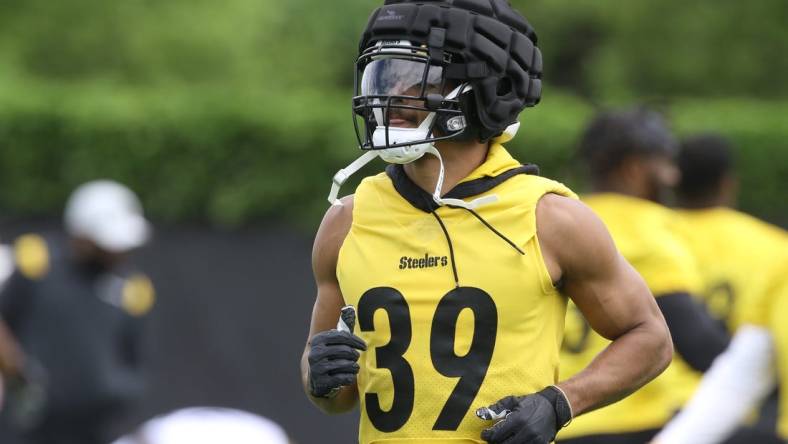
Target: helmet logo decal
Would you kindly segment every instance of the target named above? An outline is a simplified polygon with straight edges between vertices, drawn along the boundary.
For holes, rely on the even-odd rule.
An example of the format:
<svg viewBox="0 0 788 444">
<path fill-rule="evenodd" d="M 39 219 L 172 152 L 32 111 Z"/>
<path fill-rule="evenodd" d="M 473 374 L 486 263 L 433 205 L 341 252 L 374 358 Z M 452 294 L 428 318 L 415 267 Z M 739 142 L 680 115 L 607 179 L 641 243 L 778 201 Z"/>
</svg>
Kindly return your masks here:
<svg viewBox="0 0 788 444">
<path fill-rule="evenodd" d="M 387 15 L 380 15 L 377 19 L 377 21 L 381 21 L 402 20 L 404 17 L 404 15 L 397 14 L 397 12 L 389 9 L 385 11 Z"/>
</svg>

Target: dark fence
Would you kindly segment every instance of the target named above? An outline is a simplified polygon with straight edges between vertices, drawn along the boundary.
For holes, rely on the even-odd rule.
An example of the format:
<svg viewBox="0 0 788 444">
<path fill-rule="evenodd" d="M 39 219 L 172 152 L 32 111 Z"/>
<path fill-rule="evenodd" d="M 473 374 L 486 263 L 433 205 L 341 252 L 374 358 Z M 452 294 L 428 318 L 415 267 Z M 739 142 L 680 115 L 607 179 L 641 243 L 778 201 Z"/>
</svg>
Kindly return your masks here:
<svg viewBox="0 0 788 444">
<path fill-rule="evenodd" d="M 357 440 L 357 413 L 327 417 L 310 404 L 301 388 L 299 364 L 315 295 L 310 263 L 311 239 L 283 228 L 257 229 L 227 232 L 195 227 L 159 229 L 154 242 L 135 257 L 156 284 L 158 300 L 147 331 L 149 390 L 142 405 L 120 424 L 119 431 L 123 431 L 154 415 L 185 406 L 206 405 L 240 408 L 266 416 L 281 424 L 299 444 L 345 444 Z M 5 242 L 21 232 L 57 230 L 55 222 L 17 223 L 0 223 L 0 235 Z M 10 444 L 10 438 L 0 436 L 0 442 Z"/>
</svg>

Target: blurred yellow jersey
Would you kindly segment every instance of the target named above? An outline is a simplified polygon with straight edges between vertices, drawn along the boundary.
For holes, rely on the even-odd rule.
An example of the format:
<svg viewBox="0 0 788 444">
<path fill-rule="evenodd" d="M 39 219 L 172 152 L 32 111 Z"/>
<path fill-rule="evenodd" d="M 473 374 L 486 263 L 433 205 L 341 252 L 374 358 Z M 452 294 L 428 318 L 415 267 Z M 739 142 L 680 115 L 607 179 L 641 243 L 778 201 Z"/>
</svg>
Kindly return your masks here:
<svg viewBox="0 0 788 444">
<path fill-rule="evenodd" d="M 781 388 L 779 403 L 778 432 L 782 438 L 788 439 L 788 396 L 785 392 L 785 387 L 788 387 L 788 279 L 785 278 L 786 274 L 783 274 L 784 278 L 778 285 L 770 290 L 769 298 L 773 301 L 770 307 L 770 319 L 769 326 L 774 338 L 776 348 L 779 385 Z"/>
<path fill-rule="evenodd" d="M 751 324 L 769 328 L 775 340 L 781 387 L 788 387 L 788 232 L 746 214 L 727 208 L 720 207 L 700 210 L 684 210 L 680 212 L 683 222 L 680 226 L 682 236 L 698 261 L 705 289 L 700 294 L 711 313 L 726 324 L 732 333 L 743 324 Z M 781 396 L 779 427 L 782 437 L 788 437 L 788 396 Z"/>
<path fill-rule="evenodd" d="M 703 289 L 699 294 L 713 316 L 724 322 L 731 333 L 745 322 L 764 326 L 769 323 L 769 308 L 772 302 L 769 288 L 786 279 L 785 272 L 788 259 L 788 234 L 784 231 L 743 213 L 727 208 L 714 208 L 701 210 L 683 210 L 679 212 L 683 223 L 679 225 L 681 236 L 697 261 L 703 282 Z"/>
<path fill-rule="evenodd" d="M 496 194 L 499 201 L 478 208 L 477 213 L 521 250 L 523 255 L 464 209 L 441 207 L 434 214 L 418 209 L 406 200 L 387 173 L 364 179 L 355 193 L 352 227 L 340 250 L 336 274 L 346 303 L 357 307 L 358 319 L 356 333 L 367 342 L 369 349 L 361 355 L 358 383 L 361 404 L 359 439 L 361 443 L 452 443 L 482 443 L 480 432 L 492 424 L 476 417 L 475 410 L 509 395 L 533 393 L 557 381 L 559 354 L 567 300 L 553 286 L 537 243 L 535 211 L 538 200 L 546 193 L 574 196 L 563 184 L 520 173 L 479 195 Z M 489 181 L 521 166 L 500 145 L 493 145 L 486 161 L 460 185 Z M 456 261 L 457 285 L 452 270 L 452 252 Z"/>
<path fill-rule="evenodd" d="M 693 292 L 701 287 L 693 257 L 675 234 L 676 214 L 667 208 L 649 201 L 612 193 L 601 193 L 583 199 L 606 224 L 620 252 L 643 277 L 649 288 L 656 297 L 681 292 Z M 698 380 L 698 375 L 677 357 L 663 374 L 627 398 L 604 408 L 579 417 L 559 433 L 559 440 L 600 434 L 619 434 L 658 428 L 665 424 L 691 394 Z M 560 373 L 561 379 L 566 379 L 583 370 L 610 342 L 592 331 L 577 308 L 571 303 L 566 320 L 565 340 L 561 355 Z"/>
</svg>

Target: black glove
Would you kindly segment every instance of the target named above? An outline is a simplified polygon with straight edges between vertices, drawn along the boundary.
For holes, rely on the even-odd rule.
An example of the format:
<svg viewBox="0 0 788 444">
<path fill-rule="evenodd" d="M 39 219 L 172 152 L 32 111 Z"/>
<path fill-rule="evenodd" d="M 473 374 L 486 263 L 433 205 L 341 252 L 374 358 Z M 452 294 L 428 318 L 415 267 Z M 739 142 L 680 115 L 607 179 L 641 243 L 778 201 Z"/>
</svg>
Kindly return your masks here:
<svg viewBox="0 0 788 444">
<path fill-rule="evenodd" d="M 350 385 L 355 382 L 359 367 L 357 361 L 360 355 L 359 350 L 365 351 L 367 347 L 364 341 L 360 338 L 347 331 L 329 330 L 315 335 L 310 342 L 310 349 L 308 357 L 309 369 L 309 385 L 311 394 L 316 397 L 329 398 L 334 396 L 338 391 L 340 387 Z"/>
<path fill-rule="evenodd" d="M 511 444 L 547 444 L 552 443 L 559 429 L 571 422 L 572 416 L 570 405 L 563 393 L 556 387 L 550 386 L 537 393 L 525 396 L 509 396 L 488 407 L 479 408 L 476 413 L 479 418 L 486 420 L 493 420 L 503 418 L 493 426 L 482 431 L 481 438 L 492 444 L 502 443 Z"/>
</svg>

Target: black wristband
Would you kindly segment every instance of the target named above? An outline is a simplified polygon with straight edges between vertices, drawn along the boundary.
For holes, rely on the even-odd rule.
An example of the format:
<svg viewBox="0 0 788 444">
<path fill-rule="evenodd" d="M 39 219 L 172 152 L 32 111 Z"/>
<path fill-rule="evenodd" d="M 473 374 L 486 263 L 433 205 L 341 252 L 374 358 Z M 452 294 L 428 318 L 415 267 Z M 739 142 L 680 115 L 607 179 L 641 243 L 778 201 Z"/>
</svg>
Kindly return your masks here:
<svg viewBox="0 0 788 444">
<path fill-rule="evenodd" d="M 570 404 L 563 392 L 558 388 L 554 386 L 549 386 L 539 392 L 536 393 L 548 400 L 553 406 L 556 417 L 556 425 L 557 431 L 566 426 L 571 422 L 573 418 Z"/>
</svg>

